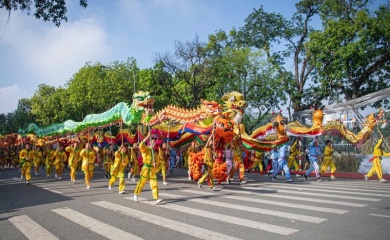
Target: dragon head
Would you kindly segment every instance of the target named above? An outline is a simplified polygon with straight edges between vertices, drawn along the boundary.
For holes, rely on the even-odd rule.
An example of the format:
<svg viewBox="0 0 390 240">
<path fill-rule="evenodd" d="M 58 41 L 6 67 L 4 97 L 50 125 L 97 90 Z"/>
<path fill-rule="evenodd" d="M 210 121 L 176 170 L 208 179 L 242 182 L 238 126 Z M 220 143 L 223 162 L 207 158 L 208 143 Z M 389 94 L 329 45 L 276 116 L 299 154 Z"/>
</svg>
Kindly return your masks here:
<svg viewBox="0 0 390 240">
<path fill-rule="evenodd" d="M 377 122 L 377 118 L 375 116 L 373 112 L 372 114 L 368 115 L 366 121 L 365 120 L 364 125 L 370 128 L 371 129 L 372 129 L 376 126 Z"/>
<path fill-rule="evenodd" d="M 228 110 L 232 110 L 240 113 L 243 114 L 245 109 L 248 105 L 248 104 L 244 98 L 243 94 L 242 94 L 238 92 L 235 91 L 227 93 L 220 99 L 223 101 L 224 101 L 224 107 L 228 109 Z"/>
<path fill-rule="evenodd" d="M 248 104 L 244 98 L 243 94 L 242 94 L 238 92 L 234 91 L 232 92 L 227 93 L 220 99 L 225 102 L 224 103 L 224 107 L 227 109 L 224 113 L 224 115 L 228 117 L 230 119 L 234 119 L 235 123 L 240 124 L 246 107 L 248 106 Z"/>
<path fill-rule="evenodd" d="M 286 124 L 287 126 L 288 120 L 284 117 L 282 115 L 280 111 L 279 113 L 277 113 L 275 117 L 271 119 L 270 118 L 270 122 L 272 122 L 274 131 L 276 132 L 278 139 L 284 138 L 287 137 L 286 128 Z"/>
<path fill-rule="evenodd" d="M 210 101 L 202 99 L 200 99 L 202 104 L 201 107 L 205 115 L 204 114 L 204 118 L 211 115 L 213 116 L 217 116 L 221 114 L 223 109 L 222 106 L 218 103 L 214 101 Z"/>
<path fill-rule="evenodd" d="M 149 93 L 150 92 L 139 91 L 133 95 L 132 109 L 133 108 L 137 111 L 143 111 L 143 110 L 149 115 L 153 114 L 154 112 L 153 106 L 154 102 Z"/>
</svg>

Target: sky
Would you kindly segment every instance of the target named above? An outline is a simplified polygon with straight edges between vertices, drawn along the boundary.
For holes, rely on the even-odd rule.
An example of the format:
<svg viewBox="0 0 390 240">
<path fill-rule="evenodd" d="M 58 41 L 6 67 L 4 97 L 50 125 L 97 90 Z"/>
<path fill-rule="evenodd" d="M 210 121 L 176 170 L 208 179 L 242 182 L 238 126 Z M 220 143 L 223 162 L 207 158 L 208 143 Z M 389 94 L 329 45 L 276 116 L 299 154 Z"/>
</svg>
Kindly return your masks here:
<svg viewBox="0 0 390 240">
<path fill-rule="evenodd" d="M 106 64 L 116 61 L 125 61 L 131 57 L 135 58 L 140 69 L 148 68 L 153 66 L 153 54 L 173 51 L 175 41 L 192 41 L 197 34 L 202 41 L 207 41 L 207 36 L 218 30 L 230 31 L 233 27 L 237 29 L 244 25 L 246 17 L 262 5 L 267 12 L 279 12 L 289 19 L 295 11 L 295 0 L 120 0 L 89 0 L 86 10 L 78 5 L 78 1 L 71 1 L 66 1 L 68 9 L 67 14 L 68 22 L 63 22 L 59 28 L 51 22 L 45 22 L 21 11 L 12 11 L 7 25 L 8 13 L 4 9 L 0 9 L 0 36 L 4 35 L 0 41 L 0 113 L 8 113 L 15 110 L 19 99 L 31 97 L 37 89 L 38 85 L 45 84 L 56 87 L 65 85 L 68 80 L 87 62 Z"/>
<path fill-rule="evenodd" d="M 175 41 L 192 41 L 197 34 L 202 41 L 207 41 L 207 36 L 221 29 L 226 31 L 243 26 L 246 17 L 261 5 L 268 11 L 283 13 L 290 18 L 295 9 L 293 0 L 288 0 L 211 0 L 89 0 L 86 10 L 78 5 L 78 1 L 66 1 L 68 8 L 67 15 L 68 21 L 62 23 L 58 29 L 52 22 L 45 22 L 21 11 L 12 11 L 7 25 L 8 13 L 4 9 L 0 9 L 0 32 L 3 36 L 0 43 L 0 113 L 8 113 L 15 110 L 19 99 L 32 97 L 39 84 L 45 84 L 56 87 L 65 85 L 68 80 L 84 66 L 86 62 L 108 64 L 115 61 L 125 61 L 130 57 L 135 58 L 140 69 L 148 68 L 153 66 L 153 54 L 173 51 Z"/>
</svg>

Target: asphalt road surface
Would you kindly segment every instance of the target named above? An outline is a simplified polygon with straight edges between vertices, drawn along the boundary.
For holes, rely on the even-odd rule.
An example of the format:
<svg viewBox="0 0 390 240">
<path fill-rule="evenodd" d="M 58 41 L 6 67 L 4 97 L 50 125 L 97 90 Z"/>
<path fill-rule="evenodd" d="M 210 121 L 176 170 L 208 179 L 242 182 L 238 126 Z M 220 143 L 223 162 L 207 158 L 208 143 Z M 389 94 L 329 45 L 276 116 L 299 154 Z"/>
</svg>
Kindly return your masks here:
<svg viewBox="0 0 390 240">
<path fill-rule="evenodd" d="M 321 183 L 312 178 L 306 183 L 301 176 L 296 178 L 294 183 L 287 183 L 282 175 L 277 182 L 271 182 L 269 177 L 254 173 L 246 174 L 248 183 L 240 185 L 236 177 L 229 186 L 226 182 L 216 187 L 221 191 L 211 191 L 205 184 L 203 189 L 199 189 L 196 183 L 189 180 L 184 169 L 175 169 L 167 178 L 168 185 L 163 185 L 159 176 L 159 197 L 165 200 L 159 205 L 154 205 L 149 185 L 145 186 L 138 203 L 133 200 L 133 193 L 136 183 L 126 178 L 126 194 L 119 194 L 117 184 L 110 190 L 101 170 L 96 168 L 90 190 L 86 189 L 83 173 L 78 171 L 76 184 L 70 181 L 68 168 L 66 168 L 62 179 L 46 178 L 42 170 L 39 176 L 33 175 L 30 186 L 21 180 L 19 170 L 11 169 L 0 170 L 0 239 L 37 239 L 41 240 L 50 239 L 162 239 L 166 240 L 199 239 L 294 239 L 298 240 L 313 239 L 373 239 L 390 240 L 390 183 L 380 183 L 376 180 L 365 181 L 359 180 L 337 179 L 333 181 L 326 177 Z"/>
</svg>

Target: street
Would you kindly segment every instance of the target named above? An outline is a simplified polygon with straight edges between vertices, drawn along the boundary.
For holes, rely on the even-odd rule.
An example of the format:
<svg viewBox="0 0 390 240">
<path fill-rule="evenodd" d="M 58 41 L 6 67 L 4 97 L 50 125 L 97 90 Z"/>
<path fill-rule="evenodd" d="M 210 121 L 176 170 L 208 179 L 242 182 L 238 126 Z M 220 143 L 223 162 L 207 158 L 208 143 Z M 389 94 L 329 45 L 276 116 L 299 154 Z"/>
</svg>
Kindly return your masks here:
<svg viewBox="0 0 390 240">
<path fill-rule="evenodd" d="M 133 193 L 136 183 L 126 178 L 126 194 L 118 194 L 118 180 L 112 190 L 108 190 L 108 180 L 104 179 L 102 170 L 96 168 L 91 184 L 91 189 L 86 189 L 83 172 L 78 172 L 76 185 L 69 179 L 69 169 L 65 169 L 62 180 L 45 177 L 42 169 L 39 176 L 33 175 L 30 186 L 21 180 L 19 170 L 9 169 L 0 170 L 0 239 L 143 239 L 282 239 L 390 239 L 390 183 L 380 183 L 376 180 L 339 179 L 332 181 L 326 176 L 321 183 L 310 177 L 308 183 L 301 177 L 297 177 L 293 183 L 286 183 L 284 176 L 279 176 L 277 182 L 272 182 L 268 176 L 255 173 L 246 174 L 248 183 L 241 185 L 236 177 L 229 186 L 226 182 L 216 186 L 221 191 L 212 191 L 204 184 L 203 189 L 199 189 L 196 183 L 189 180 L 185 169 L 176 169 L 166 177 L 169 185 L 163 185 L 159 176 L 159 197 L 165 200 L 159 205 L 154 205 L 149 184 L 146 184 L 138 202 L 134 202 Z"/>
</svg>

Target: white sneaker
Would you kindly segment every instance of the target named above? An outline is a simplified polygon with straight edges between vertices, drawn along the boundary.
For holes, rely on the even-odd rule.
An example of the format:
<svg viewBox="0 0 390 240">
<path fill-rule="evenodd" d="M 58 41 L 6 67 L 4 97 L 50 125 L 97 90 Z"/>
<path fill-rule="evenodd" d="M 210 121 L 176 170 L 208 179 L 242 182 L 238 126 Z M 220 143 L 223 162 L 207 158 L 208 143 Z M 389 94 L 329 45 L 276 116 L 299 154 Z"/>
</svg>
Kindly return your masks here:
<svg viewBox="0 0 390 240">
<path fill-rule="evenodd" d="M 110 185 L 109 187 L 108 185 L 108 189 L 111 190 L 112 190 Z"/>
<path fill-rule="evenodd" d="M 87 189 L 90 189 L 90 186 L 87 186 Z"/>
<path fill-rule="evenodd" d="M 61 180 L 61 177 L 58 177 L 59 180 Z"/>
<path fill-rule="evenodd" d="M 131 181 L 135 182 L 136 181 L 134 177 L 130 179 L 132 180 Z"/>
<path fill-rule="evenodd" d="M 368 181 L 369 177 L 366 175 L 364 175 L 365 181 Z"/>
<path fill-rule="evenodd" d="M 300 174 L 296 174 L 296 177 L 300 177 L 301 175 Z"/>
<path fill-rule="evenodd" d="M 189 180 L 192 180 L 191 177 L 188 177 Z"/>
<path fill-rule="evenodd" d="M 128 174 L 128 179 L 132 178 L 131 177 L 131 174 L 129 172 Z"/>
<path fill-rule="evenodd" d="M 203 188 L 201 183 L 199 182 L 197 182 L 199 190 L 200 189 L 202 189 Z"/>
<path fill-rule="evenodd" d="M 76 182 L 74 179 L 73 183 L 77 183 Z"/>
<path fill-rule="evenodd" d="M 241 182 L 240 180 L 240 184 L 244 184 L 248 182 L 246 180 L 242 180 Z"/>
<path fill-rule="evenodd" d="M 338 178 L 332 175 L 331 178 L 332 180 L 336 180 L 334 179 Z"/>
<path fill-rule="evenodd" d="M 39 174 L 35 172 L 36 177 L 37 175 Z"/>
<path fill-rule="evenodd" d="M 118 193 L 120 194 L 125 194 L 126 192 L 125 191 L 121 191 L 121 192 Z"/>
<path fill-rule="evenodd" d="M 138 197 L 135 193 L 134 195 L 134 201 L 137 202 L 138 202 Z"/>
<path fill-rule="evenodd" d="M 382 180 L 381 178 L 379 182 L 382 183 L 387 182 L 387 180 L 382 178 Z"/>
<path fill-rule="evenodd" d="M 168 183 L 167 182 L 163 182 L 163 185 L 168 185 Z"/>
<path fill-rule="evenodd" d="M 214 187 L 212 187 L 211 190 L 214 191 L 218 191 L 218 189 Z"/>
<path fill-rule="evenodd" d="M 154 204 L 157 205 L 163 201 L 163 199 L 157 199 Z"/>
</svg>

